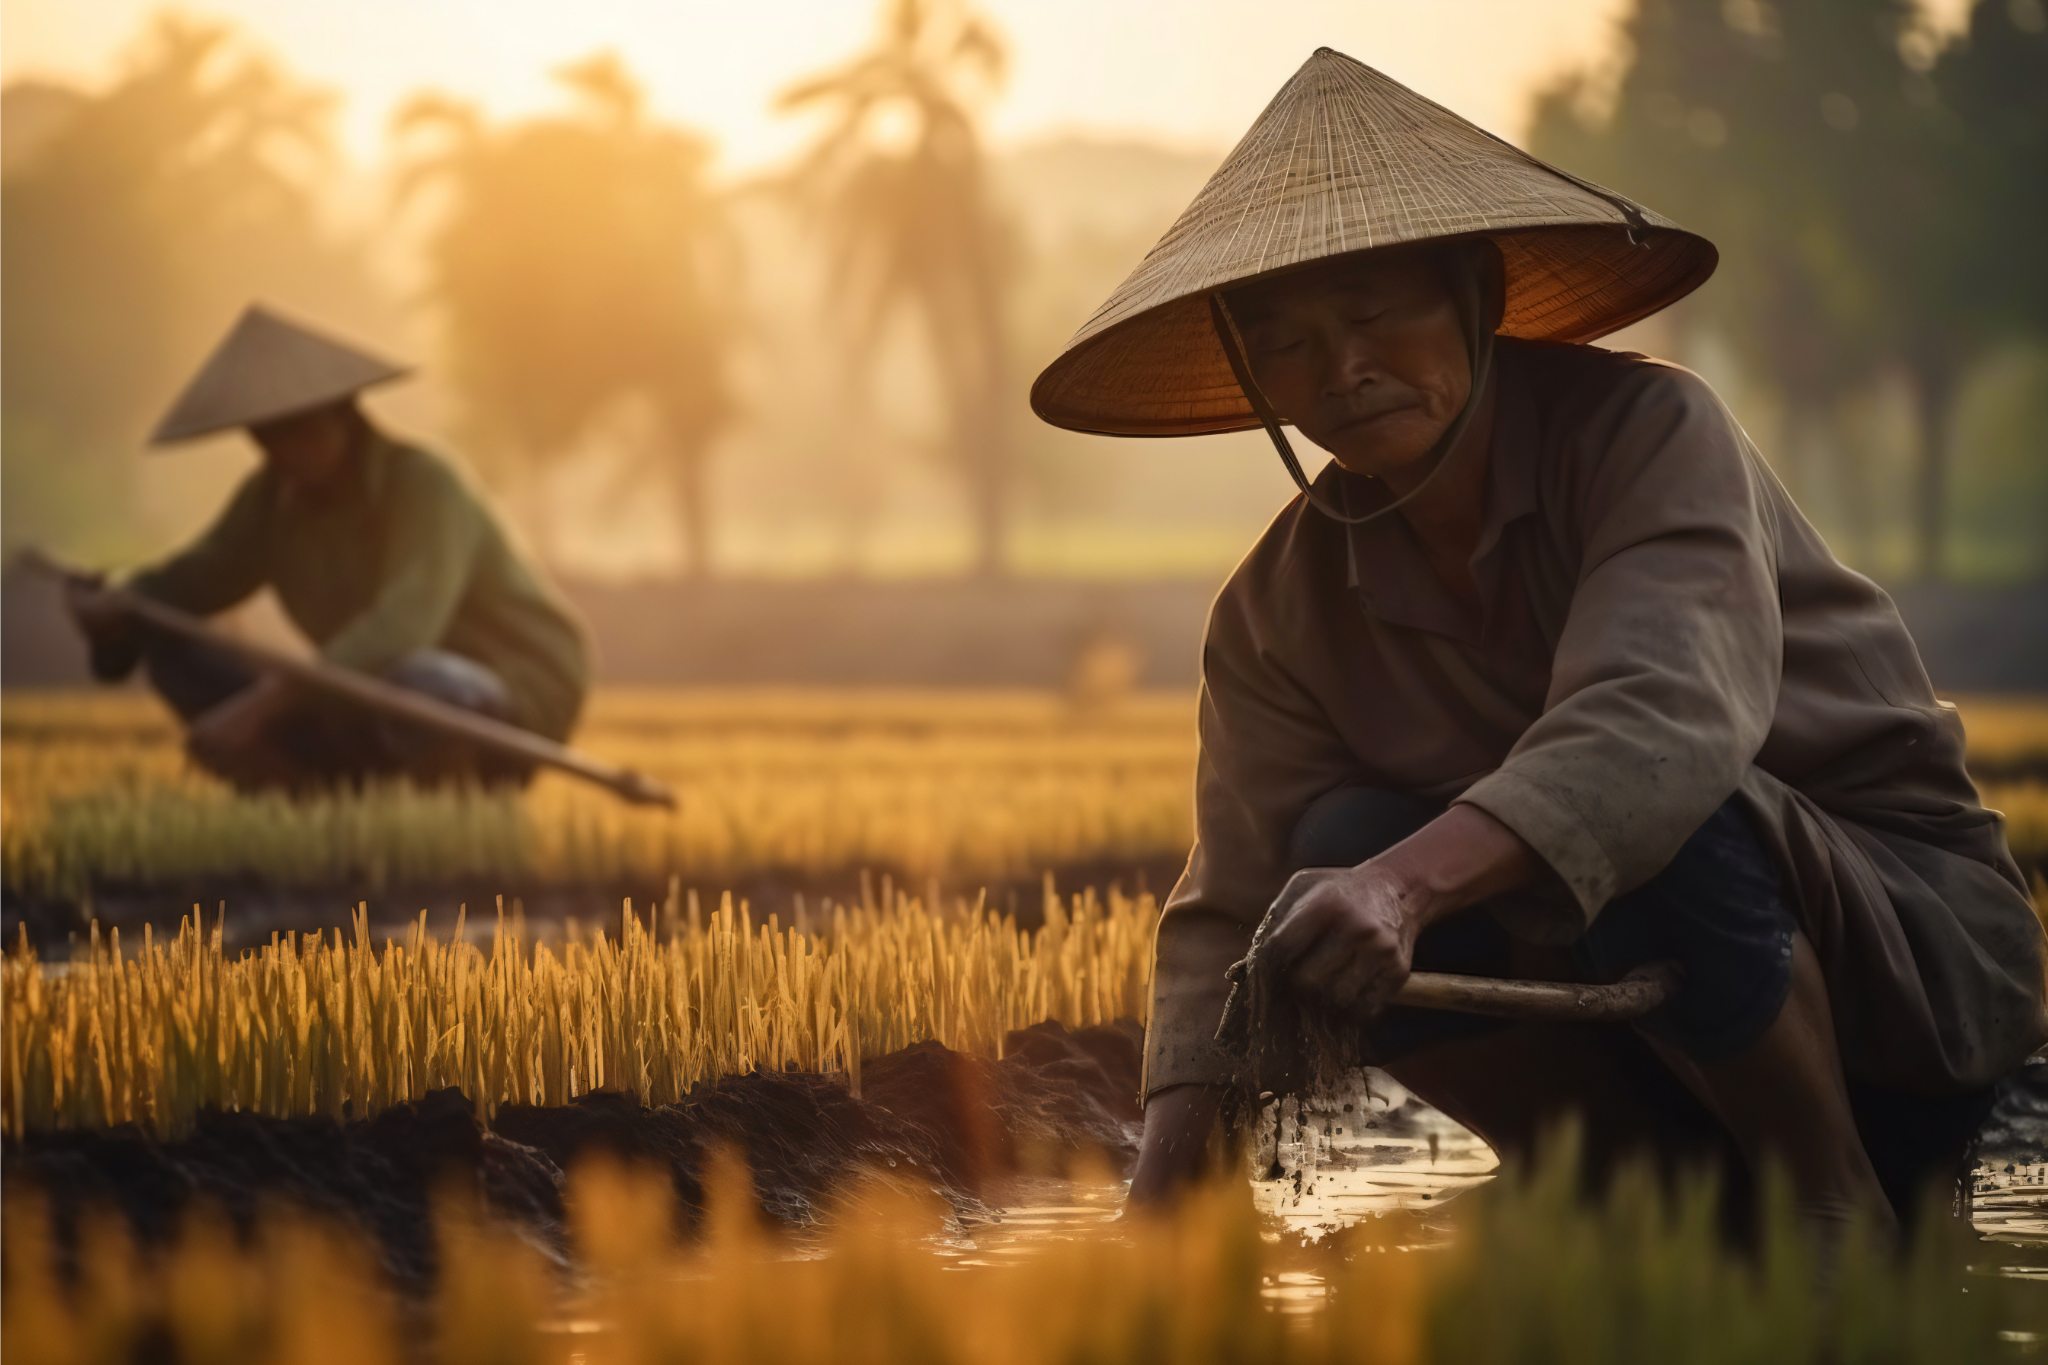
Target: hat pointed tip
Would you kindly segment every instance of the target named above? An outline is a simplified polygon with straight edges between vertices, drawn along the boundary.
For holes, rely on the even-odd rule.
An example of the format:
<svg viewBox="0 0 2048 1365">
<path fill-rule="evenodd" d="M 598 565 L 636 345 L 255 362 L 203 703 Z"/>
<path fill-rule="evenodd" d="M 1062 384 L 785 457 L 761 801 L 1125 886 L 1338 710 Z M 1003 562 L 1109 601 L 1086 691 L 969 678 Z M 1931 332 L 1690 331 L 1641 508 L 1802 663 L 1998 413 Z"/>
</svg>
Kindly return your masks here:
<svg viewBox="0 0 2048 1365">
<path fill-rule="evenodd" d="M 147 444 L 155 448 L 341 401 L 367 388 L 406 376 L 411 367 L 394 363 L 284 315 L 261 301 L 250 301 L 150 434 Z"/>
</svg>

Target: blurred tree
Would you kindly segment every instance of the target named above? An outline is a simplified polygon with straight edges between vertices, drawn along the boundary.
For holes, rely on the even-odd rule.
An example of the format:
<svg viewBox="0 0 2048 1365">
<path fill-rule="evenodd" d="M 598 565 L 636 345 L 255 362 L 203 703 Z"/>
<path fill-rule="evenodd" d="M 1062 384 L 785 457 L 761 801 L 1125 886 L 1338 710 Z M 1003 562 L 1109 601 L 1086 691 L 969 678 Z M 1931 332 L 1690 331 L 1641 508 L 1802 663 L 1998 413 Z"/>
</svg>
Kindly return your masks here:
<svg viewBox="0 0 2048 1365">
<path fill-rule="evenodd" d="M 1532 145 L 1541 155 L 1639 196 L 1716 240 L 1723 254 L 1719 277 L 1681 315 L 1728 338 L 1753 379 L 1779 395 L 1787 424 L 1776 456 L 1802 494 L 1816 488 L 1815 458 L 1846 397 L 1891 374 L 1908 379 L 1917 399 L 1914 571 L 1940 573 L 1949 516 L 1947 435 L 1962 375 L 1994 338 L 2043 325 L 2037 237 L 2042 178 L 2020 168 L 2043 165 L 2043 119 L 2048 110 L 2039 0 L 1978 0 L 1967 41 L 1940 50 L 1910 0 L 1639 0 L 1621 24 L 1626 63 L 1607 101 L 1599 71 L 1572 72 L 1538 97 Z M 1853 542 L 1866 549 L 1877 535 L 1856 453 L 1840 451 L 1832 490 Z"/>
<path fill-rule="evenodd" d="M 1907 49 L 1915 72 L 1909 84 L 1917 144 L 1912 162 L 1926 170 L 1899 183 L 1883 217 L 1886 272 L 1916 293 L 1900 339 L 1900 352 L 1913 382 L 1919 417 L 1920 478 L 1914 502 L 1917 558 L 1923 574 L 1939 574 L 1947 566 L 1956 411 L 1969 367 L 2003 346 L 2048 340 L 2048 256 L 2040 247 L 2048 219 L 2048 10 L 2040 0 L 1975 0 L 1964 36 L 1929 58 L 1926 46 Z M 2032 432 L 2036 461 L 2043 455 L 2039 433 Z"/>
<path fill-rule="evenodd" d="M 989 26 L 957 0 L 886 0 L 878 42 L 847 65 L 800 82 L 781 93 L 776 107 L 788 112 L 828 106 L 832 122 L 795 174 L 794 189 L 818 215 L 831 243 L 836 300 L 852 329 L 850 352 L 858 381 L 864 382 L 887 325 L 900 311 L 920 318 L 947 410 L 943 448 L 960 462 L 972 503 L 978 574 L 1003 573 L 1012 490 L 1014 441 L 1005 277 L 1013 265 L 1011 236 L 989 191 L 986 163 L 967 91 L 971 82 L 993 87 L 1004 76 L 1005 50 Z"/>
<path fill-rule="evenodd" d="M 1731 339 L 1750 379 L 1768 388 L 1783 404 L 1784 426 L 1773 453 L 1787 479 L 1803 495 L 1819 491 L 1818 436 L 1847 392 L 1867 381 L 1878 359 L 1871 332 L 1848 321 L 1872 299 L 1834 203 L 1839 186 L 1815 161 L 1827 132 L 1819 109 L 1828 79 L 1803 61 L 1777 7 L 1755 0 L 1641 0 L 1620 24 L 1626 63 L 1610 100 L 1601 108 L 1599 72 L 1573 72 L 1538 97 L 1531 144 L 1539 154 L 1641 198 L 1717 242 L 1722 254 L 1717 278 L 1679 314 L 1688 328 L 1714 331 Z M 1890 9 L 1892 0 L 1817 0 L 1813 8 Z M 1852 530 L 1862 540 L 1870 533 L 1851 516 Z"/>
<path fill-rule="evenodd" d="M 163 16 L 147 29 L 122 75 L 106 90 L 91 93 L 38 83 L 10 86 L 5 97 L 8 140 L 0 180 L 0 285 L 8 349 L 0 409 L 4 414 L 5 535 L 29 534 L 95 554 L 125 550 L 136 529 L 129 461 L 149 422 L 214 336 L 251 297 L 281 295 L 295 304 L 330 293 L 364 299 L 374 294 L 350 247 L 321 232 L 310 187 L 332 161 L 326 126 L 333 101 L 262 61 L 237 52 L 228 28 Z"/>
<path fill-rule="evenodd" d="M 727 358 L 739 331 L 739 244 L 723 203 L 706 181 L 713 148 L 705 139 L 651 120 L 640 88 L 612 55 L 601 55 L 556 73 L 578 102 L 572 113 L 493 128 L 468 107 L 435 95 L 416 98 L 396 115 L 393 132 L 410 149 L 396 191 L 401 208 L 436 186 L 447 196 L 425 247 L 429 299 L 444 323 L 447 376 L 460 398 L 473 442 L 472 457 L 506 483 L 544 549 L 553 530 L 545 471 L 571 451 L 616 404 L 638 400 L 655 414 L 658 437 L 627 452 L 614 490 L 635 491 L 652 481 L 672 499 L 691 575 L 708 572 L 713 544 L 706 471 L 717 437 L 735 414 Z"/>
</svg>

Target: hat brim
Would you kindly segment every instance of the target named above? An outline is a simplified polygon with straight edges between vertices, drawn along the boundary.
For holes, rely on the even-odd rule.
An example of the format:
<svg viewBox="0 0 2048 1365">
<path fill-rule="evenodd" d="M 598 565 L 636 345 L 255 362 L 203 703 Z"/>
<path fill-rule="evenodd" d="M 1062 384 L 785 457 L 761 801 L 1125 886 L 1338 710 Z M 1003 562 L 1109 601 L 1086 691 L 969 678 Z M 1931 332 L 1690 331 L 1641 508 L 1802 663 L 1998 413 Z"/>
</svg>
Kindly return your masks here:
<svg viewBox="0 0 2048 1365">
<path fill-rule="evenodd" d="M 413 372 L 412 367 L 404 366 L 361 382 L 352 382 L 323 395 L 299 399 L 273 408 L 253 407 L 232 417 L 198 422 L 174 423 L 168 421 L 151 434 L 148 444 L 151 448 L 165 448 L 213 435 L 246 429 L 335 405 L 367 390 L 409 377 Z"/>
<path fill-rule="evenodd" d="M 1215 335 L 1206 300 L 1211 292 L 1410 242 L 1335 255 L 1225 281 L 1212 282 L 1114 324 L 1066 350 L 1042 372 L 1030 390 L 1035 414 L 1052 425 L 1085 433 L 1142 437 L 1192 436 L 1250 429 L 1260 425 Z M 1501 249 L 1507 289 L 1501 336 L 1568 342 L 1588 342 L 1657 312 L 1698 288 L 1714 271 L 1719 255 L 1709 240 L 1678 227 L 1652 226 L 1631 236 L 1624 224 L 1577 223 L 1496 229 L 1426 240 L 1490 237 Z"/>
</svg>

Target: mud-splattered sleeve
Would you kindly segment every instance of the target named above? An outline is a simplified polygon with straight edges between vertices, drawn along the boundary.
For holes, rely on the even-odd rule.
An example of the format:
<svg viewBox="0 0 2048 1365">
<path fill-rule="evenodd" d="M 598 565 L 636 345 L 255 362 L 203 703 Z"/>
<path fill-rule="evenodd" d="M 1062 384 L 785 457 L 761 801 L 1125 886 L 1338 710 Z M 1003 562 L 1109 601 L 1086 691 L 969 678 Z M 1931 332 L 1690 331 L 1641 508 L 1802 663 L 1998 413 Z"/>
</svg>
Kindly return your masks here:
<svg viewBox="0 0 2048 1365">
<path fill-rule="evenodd" d="M 1570 889 L 1577 923 L 1548 926 L 1560 936 L 1583 928 L 1613 896 L 1649 880 L 1740 783 L 1773 723 L 1782 664 L 1782 623 L 1772 529 L 1763 481 L 1771 477 L 1736 420 L 1704 380 L 1679 366 L 1653 365 L 1632 370 L 1604 398 L 1584 409 L 1561 485 L 1581 555 L 1578 580 L 1555 656 L 1545 709 L 1495 770 L 1457 798 L 1488 812 L 1522 837 Z"/>
</svg>

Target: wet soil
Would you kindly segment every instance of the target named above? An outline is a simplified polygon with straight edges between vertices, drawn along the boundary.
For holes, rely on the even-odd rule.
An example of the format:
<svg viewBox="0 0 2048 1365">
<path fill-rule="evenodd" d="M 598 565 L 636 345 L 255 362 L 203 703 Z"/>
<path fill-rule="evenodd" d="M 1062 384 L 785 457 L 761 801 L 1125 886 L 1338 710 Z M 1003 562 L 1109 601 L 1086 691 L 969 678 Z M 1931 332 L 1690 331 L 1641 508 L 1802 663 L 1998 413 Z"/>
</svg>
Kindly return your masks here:
<svg viewBox="0 0 2048 1365">
<path fill-rule="evenodd" d="M 833 1192 L 861 1172 L 888 1172 L 942 1197 L 959 1221 L 987 1220 L 994 1211 L 983 1195 L 999 1178 L 1058 1168 L 1086 1152 L 1121 1170 L 1135 1151 L 1140 1032 L 1134 1024 L 1074 1030 L 1049 1022 L 1010 1035 L 1002 1061 L 983 1061 L 927 1043 L 864 1064 L 859 1098 L 837 1076 L 758 1072 L 701 1087 L 678 1104 L 648 1108 L 627 1094 L 597 1093 L 560 1107 L 507 1106 L 485 1123 L 462 1094 L 448 1089 L 361 1120 L 282 1119 L 239 1113 L 204 1113 L 190 1134 L 166 1142 L 138 1128 L 38 1134 L 3 1147 L 8 1202 L 32 1191 L 50 1207 L 60 1248 L 68 1251 L 86 1212 L 115 1209 L 147 1245 L 167 1239 L 194 1205 L 211 1205 L 244 1232 L 265 1207 L 292 1206 L 353 1226 L 373 1239 L 394 1282 L 423 1289 L 434 1276 L 431 1205 L 440 1191 L 464 1192 L 558 1262 L 564 1257 L 564 1173 L 596 1154 L 649 1165 L 667 1173 L 686 1223 L 703 1211 L 705 1163 L 720 1148 L 736 1152 L 750 1167 L 761 1212 L 784 1227 L 814 1226 Z"/>
<path fill-rule="evenodd" d="M 1048 1023 L 1010 1035 L 1003 1061 L 984 1061 L 926 1043 L 865 1063 L 859 1098 L 838 1077 L 761 1072 L 704 1086 L 677 1105 L 652 1107 L 606 1092 L 557 1108 L 508 1107 L 483 1124 L 462 1096 L 448 1090 L 363 1120 L 278 1119 L 208 1113 L 189 1136 L 165 1143 L 135 1129 L 41 1135 L 3 1147 L 8 1202 L 33 1188 L 54 1206 L 62 1246 L 87 1210 L 116 1209 L 147 1243 L 164 1239 L 195 1203 L 212 1203 L 245 1229 L 263 1207 L 286 1204 L 350 1223 L 374 1239 L 395 1285 L 416 1295 L 434 1276 L 430 1209 L 435 1192 L 456 1186 L 559 1264 L 565 1261 L 563 1173 L 597 1153 L 650 1165 L 667 1173 L 686 1224 L 702 1213 L 705 1161 L 722 1146 L 748 1161 L 762 1213 L 794 1232 L 810 1229 L 849 1177 L 878 1170 L 940 1195 L 955 1215 L 933 1253 L 961 1267 L 1009 1263 L 1066 1242 L 1112 1234 L 1138 1129 L 1140 1031 L 1133 1025 L 1075 1030 Z M 1365 1087 L 1294 1107 L 1260 1129 L 1253 1165 L 1274 1175 L 1253 1182 L 1254 1198 L 1280 1238 L 1281 1257 L 1263 1293 L 1281 1311 L 1313 1309 L 1326 1294 L 1331 1259 L 1359 1240 L 1390 1250 L 1428 1251 L 1451 1237 L 1450 1204 L 1489 1180 L 1497 1161 L 1483 1142 L 1378 1074 Z M 1971 1272 L 2048 1287 L 2048 1061 L 2015 1077 L 1981 1134 L 1968 1212 L 1984 1247 Z M 1081 1153 L 1098 1158 L 1094 1179 L 1067 1175 Z"/>
</svg>

